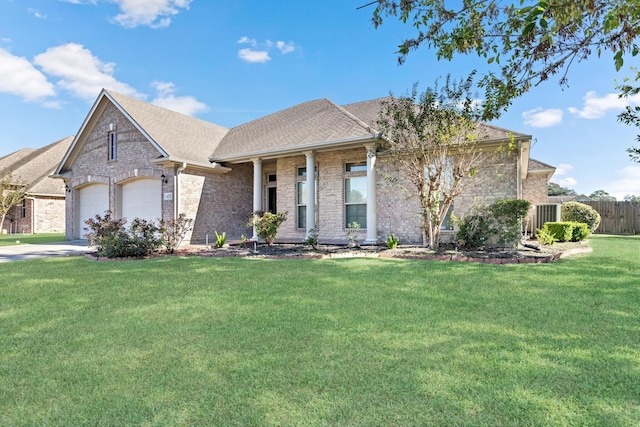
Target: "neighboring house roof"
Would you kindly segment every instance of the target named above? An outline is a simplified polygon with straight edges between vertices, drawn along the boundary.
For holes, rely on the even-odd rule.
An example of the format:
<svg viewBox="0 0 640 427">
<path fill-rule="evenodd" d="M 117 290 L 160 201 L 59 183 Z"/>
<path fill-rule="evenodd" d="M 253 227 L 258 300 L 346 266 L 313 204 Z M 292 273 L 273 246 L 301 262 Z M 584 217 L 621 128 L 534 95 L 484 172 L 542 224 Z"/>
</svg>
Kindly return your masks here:
<svg viewBox="0 0 640 427">
<path fill-rule="evenodd" d="M 575 201 L 576 201 L 577 195 L 559 195 L 557 196 L 548 196 L 548 203 L 557 204 L 561 204 L 566 202 Z"/>
<path fill-rule="evenodd" d="M 3 168 L 0 171 L 1 176 L 11 173 L 15 180 L 16 184 L 24 184 L 27 188 L 27 194 L 32 195 L 46 195 L 65 196 L 64 182 L 49 177 L 54 171 L 60 160 L 71 144 L 75 137 L 71 136 L 55 142 L 39 149 L 27 149 L 19 151 L 26 153 L 24 156 L 13 156 L 18 159 L 9 165 L 0 164 Z"/>
<path fill-rule="evenodd" d="M 10 170 L 10 166 L 16 164 L 23 158 L 27 156 L 35 150 L 31 148 L 24 148 L 22 149 L 2 157 L 0 157 L 0 171 Z"/>
<path fill-rule="evenodd" d="M 56 175 L 60 175 L 71 167 L 75 158 L 95 125 L 100 114 L 109 102 L 119 109 L 122 114 L 130 120 L 158 151 L 159 158 L 175 161 L 183 161 L 209 165 L 208 156 L 217 146 L 228 130 L 227 128 L 170 110 L 121 94 L 103 89 L 99 95 L 82 125 L 77 135 L 56 171 Z"/>
<path fill-rule="evenodd" d="M 211 157 L 211 161 L 245 161 L 253 157 L 263 157 L 308 149 L 318 149 L 326 146 L 337 147 L 341 145 L 375 139 L 378 133 L 365 122 L 340 106 L 327 99 L 319 99 L 300 104 L 274 113 L 233 128 L 229 132 L 223 139 Z"/>
</svg>

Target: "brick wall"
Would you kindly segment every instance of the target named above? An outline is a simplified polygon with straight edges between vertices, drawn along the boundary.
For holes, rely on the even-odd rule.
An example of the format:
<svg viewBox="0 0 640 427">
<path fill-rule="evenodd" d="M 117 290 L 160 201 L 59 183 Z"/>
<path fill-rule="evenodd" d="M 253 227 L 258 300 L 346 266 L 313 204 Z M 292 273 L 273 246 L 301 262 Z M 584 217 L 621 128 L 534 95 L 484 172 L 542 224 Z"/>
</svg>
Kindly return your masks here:
<svg viewBox="0 0 640 427">
<path fill-rule="evenodd" d="M 63 197 L 43 196 L 25 198 L 24 209 L 22 203 L 10 209 L 0 230 L 6 230 L 7 233 L 18 233 L 22 234 L 41 233 L 59 233 L 65 231 L 65 201 Z"/>
</svg>

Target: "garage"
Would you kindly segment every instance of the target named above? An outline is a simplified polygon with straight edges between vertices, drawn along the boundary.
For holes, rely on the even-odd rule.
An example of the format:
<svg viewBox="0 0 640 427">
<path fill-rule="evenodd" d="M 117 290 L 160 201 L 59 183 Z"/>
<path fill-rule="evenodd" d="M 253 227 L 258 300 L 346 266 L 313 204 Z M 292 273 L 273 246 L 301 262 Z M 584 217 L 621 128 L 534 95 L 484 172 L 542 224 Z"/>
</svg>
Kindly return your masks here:
<svg viewBox="0 0 640 427">
<path fill-rule="evenodd" d="M 138 179 L 122 185 L 121 211 L 122 217 L 127 218 L 129 224 L 135 218 L 139 218 L 151 221 L 155 221 L 162 217 L 162 198 L 161 181 L 158 179 Z"/>
<path fill-rule="evenodd" d="M 78 231 L 79 229 L 78 237 L 85 238 L 86 232 L 84 229 L 88 226 L 84 223 L 87 219 L 95 217 L 96 214 L 104 215 L 105 211 L 109 210 L 109 186 L 105 184 L 94 184 L 81 188 L 78 192 L 79 204 Z"/>
</svg>

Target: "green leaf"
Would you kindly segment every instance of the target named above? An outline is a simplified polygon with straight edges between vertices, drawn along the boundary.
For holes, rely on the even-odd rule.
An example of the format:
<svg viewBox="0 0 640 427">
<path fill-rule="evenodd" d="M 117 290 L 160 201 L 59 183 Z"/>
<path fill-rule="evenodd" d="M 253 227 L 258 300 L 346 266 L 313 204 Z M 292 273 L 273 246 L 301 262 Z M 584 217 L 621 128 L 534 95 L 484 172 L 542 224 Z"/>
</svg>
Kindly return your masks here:
<svg viewBox="0 0 640 427">
<path fill-rule="evenodd" d="M 493 63 L 495 59 L 495 57 L 490 57 L 487 62 L 489 64 Z"/>
<path fill-rule="evenodd" d="M 622 51 L 618 51 L 614 56 L 614 60 L 616 71 L 618 71 L 622 68 L 624 61 L 623 57 L 623 53 Z"/>
</svg>

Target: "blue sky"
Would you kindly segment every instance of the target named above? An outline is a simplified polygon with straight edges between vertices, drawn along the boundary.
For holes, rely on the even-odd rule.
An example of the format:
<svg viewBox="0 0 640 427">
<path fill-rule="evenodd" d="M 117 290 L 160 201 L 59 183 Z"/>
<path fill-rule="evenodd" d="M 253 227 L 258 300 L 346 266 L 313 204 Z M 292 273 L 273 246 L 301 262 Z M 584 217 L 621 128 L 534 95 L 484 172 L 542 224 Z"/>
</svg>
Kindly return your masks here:
<svg viewBox="0 0 640 427">
<path fill-rule="evenodd" d="M 459 58 L 452 62 L 437 62 L 432 52 L 423 48 L 411 54 L 404 65 L 398 67 L 395 53 L 397 46 L 413 29 L 389 18 L 377 31 L 370 22 L 371 8 L 356 10 L 365 0 L 326 0 L 322 2 L 179 0 L 0 0 L 0 157 L 24 147 L 37 148 L 76 133 L 102 87 L 158 104 L 223 126 L 230 127 L 311 99 L 328 98 L 341 105 L 408 91 L 416 81 L 423 90 L 441 76 L 465 77 L 473 68 L 484 69 L 487 64 L 474 57 Z M 625 149 L 635 144 L 635 129 L 617 123 L 616 116 L 626 105 L 615 96 L 614 82 L 629 74 L 629 66 L 640 65 L 628 58 L 624 69 L 616 74 L 610 52 L 571 67 L 568 87 L 562 90 L 555 79 L 544 83 L 514 103 L 507 113 L 493 124 L 534 136 L 532 157 L 558 168 L 553 180 L 586 195 L 600 188 L 621 199 L 626 194 L 640 195 L 640 164 L 630 162 Z M 627 102 L 640 103 L 640 97 Z"/>
</svg>

